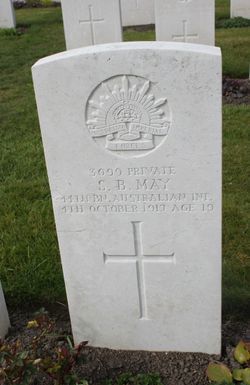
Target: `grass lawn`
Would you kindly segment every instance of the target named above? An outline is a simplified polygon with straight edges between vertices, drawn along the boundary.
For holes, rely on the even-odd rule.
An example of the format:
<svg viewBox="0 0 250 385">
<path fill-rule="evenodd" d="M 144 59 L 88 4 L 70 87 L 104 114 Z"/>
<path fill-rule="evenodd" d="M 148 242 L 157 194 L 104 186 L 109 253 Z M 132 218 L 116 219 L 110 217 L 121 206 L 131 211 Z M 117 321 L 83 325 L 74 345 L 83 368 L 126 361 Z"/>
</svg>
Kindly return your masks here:
<svg viewBox="0 0 250 385">
<path fill-rule="evenodd" d="M 250 52 L 250 27 L 246 28 L 219 29 L 216 32 L 216 45 L 220 47 L 222 51 L 223 65 L 223 74 L 230 77 L 241 78 L 249 78 Z"/>
<path fill-rule="evenodd" d="M 59 8 L 29 9 L 17 11 L 17 22 L 26 32 L 20 35 L 7 35 L 0 32 L 0 137 L 1 144 L 0 167 L 0 275 L 9 303 L 29 304 L 31 301 L 50 302 L 65 300 L 65 294 L 48 184 L 31 77 L 30 67 L 38 59 L 65 49 L 61 12 Z M 250 161 L 248 156 L 249 140 L 247 129 L 250 119 L 250 106 L 224 106 L 224 205 L 223 256 L 224 276 L 223 274 L 224 312 L 234 314 L 249 311 L 250 289 L 250 267 L 249 244 L 247 232 L 249 225 L 249 187 L 246 176 Z M 250 28 L 217 30 L 217 41 L 222 47 L 224 58 L 224 73 L 233 77 L 248 77 L 248 60 L 250 41 Z M 154 31 L 139 33 L 130 29 L 125 32 L 125 40 L 154 40 Z M 217 0 L 218 17 L 225 18 L 228 14 L 228 1 Z"/>
<path fill-rule="evenodd" d="M 219 20 L 224 19 L 228 19 L 230 16 L 230 0 L 216 0 L 216 19 Z"/>
</svg>

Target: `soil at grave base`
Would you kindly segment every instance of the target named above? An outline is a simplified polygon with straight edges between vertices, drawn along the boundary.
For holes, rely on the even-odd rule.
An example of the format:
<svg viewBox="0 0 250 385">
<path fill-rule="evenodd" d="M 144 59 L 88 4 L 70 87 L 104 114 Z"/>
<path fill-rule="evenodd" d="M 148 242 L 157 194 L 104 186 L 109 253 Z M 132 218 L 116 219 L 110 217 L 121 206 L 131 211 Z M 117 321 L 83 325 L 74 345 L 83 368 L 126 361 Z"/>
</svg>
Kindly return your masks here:
<svg viewBox="0 0 250 385">
<path fill-rule="evenodd" d="M 131 351 L 119 351 L 99 348 L 85 347 L 82 353 L 84 356 L 83 364 L 75 367 L 74 370 L 80 377 L 89 381 L 89 384 L 96 385 L 102 385 L 105 379 L 113 379 L 123 373 L 131 372 L 132 374 L 147 373 L 158 373 L 160 376 L 164 385 L 208 385 L 209 383 L 206 377 L 206 369 L 210 361 L 220 361 L 232 368 L 238 367 L 233 358 L 233 349 L 240 339 L 250 341 L 250 320 L 243 323 L 229 320 L 223 323 L 223 343 L 222 356 L 211 356 L 206 354 L 153 352 Z M 47 307 L 51 318 L 55 319 L 55 329 L 52 334 L 58 336 L 53 338 L 44 336 L 44 338 L 39 345 L 39 351 L 42 357 L 48 357 L 48 352 L 52 352 L 57 345 L 60 344 L 60 338 L 71 335 L 68 311 L 66 307 L 52 305 L 54 307 Z M 12 310 L 10 314 L 12 326 L 7 341 L 21 340 L 24 347 L 28 347 L 37 333 L 37 329 L 27 329 L 26 325 L 28 321 L 33 319 L 33 309 L 28 311 Z M 51 385 L 52 383 L 48 377 L 41 376 L 34 381 L 33 385 Z"/>
<path fill-rule="evenodd" d="M 223 102 L 226 104 L 234 104 L 238 105 L 243 104 L 250 104 L 250 80 L 248 79 L 236 79 L 226 78 L 227 77 L 223 78 Z"/>
</svg>

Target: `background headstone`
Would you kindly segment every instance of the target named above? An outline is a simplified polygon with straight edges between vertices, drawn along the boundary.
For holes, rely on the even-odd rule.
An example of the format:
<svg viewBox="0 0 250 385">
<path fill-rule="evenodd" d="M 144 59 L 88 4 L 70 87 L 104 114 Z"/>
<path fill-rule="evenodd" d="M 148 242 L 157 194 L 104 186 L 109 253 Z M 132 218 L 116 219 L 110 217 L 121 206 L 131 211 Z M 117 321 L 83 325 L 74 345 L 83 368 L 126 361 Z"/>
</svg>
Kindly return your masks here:
<svg viewBox="0 0 250 385">
<path fill-rule="evenodd" d="M 7 333 L 10 326 L 10 325 L 7 308 L 6 305 L 2 288 L 1 283 L 0 284 L 0 339 L 3 339 Z"/>
<path fill-rule="evenodd" d="M 154 0 L 121 0 L 122 18 L 122 26 L 130 26 L 147 25 L 155 23 L 154 10 Z"/>
<path fill-rule="evenodd" d="M 46 159 L 74 337 L 76 343 L 87 339 L 92 346 L 122 349 L 162 350 L 215 353 L 220 353 L 221 301 L 221 56 L 219 48 L 178 43 L 146 42 L 102 45 L 60 54 L 40 60 L 32 69 Z"/>
<path fill-rule="evenodd" d="M 155 6 L 156 40 L 161 41 L 170 41 L 192 43 L 214 45 L 215 41 L 215 0 L 155 0 Z"/>
<path fill-rule="evenodd" d="M 64 27 L 65 37 L 67 49 L 79 48 L 85 46 L 105 43 L 110 42 L 118 42 L 122 41 L 122 34 L 121 15 L 120 0 L 92 0 L 91 3 L 87 0 L 62 0 L 62 7 Z"/>
<path fill-rule="evenodd" d="M 0 28 L 15 28 L 16 25 L 15 16 L 13 5 L 11 0 L 1 0 L 0 3 Z"/>
<path fill-rule="evenodd" d="M 250 19 L 250 1 L 248 0 L 231 0 L 231 17 L 241 17 Z"/>
</svg>

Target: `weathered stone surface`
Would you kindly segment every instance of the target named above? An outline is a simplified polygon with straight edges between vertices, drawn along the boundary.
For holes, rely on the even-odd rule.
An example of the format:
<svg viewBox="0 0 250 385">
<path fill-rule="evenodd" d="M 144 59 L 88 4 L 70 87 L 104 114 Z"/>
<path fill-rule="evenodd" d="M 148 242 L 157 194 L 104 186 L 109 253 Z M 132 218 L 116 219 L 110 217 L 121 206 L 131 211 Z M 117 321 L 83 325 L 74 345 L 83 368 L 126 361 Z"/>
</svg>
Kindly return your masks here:
<svg viewBox="0 0 250 385">
<path fill-rule="evenodd" d="M 122 16 L 122 22 L 123 26 L 133 26 L 153 24 L 155 23 L 154 10 L 154 0 L 121 0 Z"/>
<path fill-rule="evenodd" d="M 157 40 L 162 41 L 171 41 L 193 43 L 210 45 L 214 45 L 215 41 L 215 0 L 209 0 L 203 1 L 199 0 L 155 0 L 156 37 Z"/>
<path fill-rule="evenodd" d="M 3 339 L 7 333 L 10 326 L 10 325 L 7 308 L 6 305 L 2 288 L 1 283 L 0 284 L 0 340 L 1 338 Z"/>
<path fill-rule="evenodd" d="M 1 0 L 0 3 L 0 28 L 15 28 L 16 25 L 15 16 L 13 5 L 11 0 Z"/>
<path fill-rule="evenodd" d="M 88 339 L 90 345 L 121 349 L 164 350 L 220 353 L 221 297 L 221 56 L 218 48 L 178 43 L 146 42 L 101 45 L 60 54 L 40 60 L 33 68 L 33 76 L 61 254 L 75 343 Z"/>
<path fill-rule="evenodd" d="M 122 42 L 122 34 L 121 15 L 120 0 L 92 0 L 91 2 L 87 0 L 61 0 L 64 25 L 65 37 L 67 49 L 70 49 L 99 44 L 113 42 Z"/>
<path fill-rule="evenodd" d="M 250 19 L 250 1 L 248 0 L 231 0 L 231 17 L 242 17 Z"/>
</svg>

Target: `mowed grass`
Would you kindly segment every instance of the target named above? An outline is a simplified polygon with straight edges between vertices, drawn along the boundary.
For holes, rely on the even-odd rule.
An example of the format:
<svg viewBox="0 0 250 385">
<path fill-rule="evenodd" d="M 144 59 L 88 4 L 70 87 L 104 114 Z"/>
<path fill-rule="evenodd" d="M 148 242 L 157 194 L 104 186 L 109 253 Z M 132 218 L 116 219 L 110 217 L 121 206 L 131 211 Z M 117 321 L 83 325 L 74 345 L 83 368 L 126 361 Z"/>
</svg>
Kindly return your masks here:
<svg viewBox="0 0 250 385">
<path fill-rule="evenodd" d="M 0 131 L 1 150 L 0 157 L 0 200 L 0 275 L 4 285 L 8 301 L 19 303 L 33 301 L 53 301 L 65 298 L 64 287 L 52 211 L 50 197 L 37 116 L 35 100 L 31 75 L 31 67 L 39 58 L 65 49 L 63 30 L 61 19 L 61 13 L 59 9 L 44 9 L 40 10 L 29 9 L 17 11 L 17 24 L 27 28 L 26 32 L 19 36 L 0 36 Z"/>
<path fill-rule="evenodd" d="M 223 178 L 223 296 L 224 300 L 223 305 L 224 312 L 230 314 L 239 313 L 244 311 L 250 315 L 250 245 L 249 231 L 250 219 L 250 159 L 249 155 L 250 141 L 250 106 L 225 106 L 223 116 Z"/>
<path fill-rule="evenodd" d="M 215 0 L 216 10 L 216 20 L 228 19 L 230 16 L 230 0 Z"/>
<path fill-rule="evenodd" d="M 64 50 L 65 46 L 60 9 L 48 9 L 29 9 L 17 11 L 18 26 L 25 29 L 25 33 L 11 36 L 0 33 L 0 140 L 1 144 L 0 163 L 0 275 L 9 304 L 23 304 L 65 301 L 65 292 L 47 177 L 37 115 L 30 68 L 38 58 Z M 249 312 L 250 288 L 250 278 L 249 237 L 247 233 L 249 225 L 249 188 L 247 176 L 249 169 L 249 136 L 250 106 L 224 106 L 224 199 L 223 234 L 223 306 L 225 314 L 241 314 Z M 228 74 L 232 76 L 245 76 L 246 57 L 242 54 L 249 51 L 248 29 L 218 30 L 217 35 L 225 53 L 224 68 L 228 68 Z M 154 31 L 136 32 L 130 29 L 125 32 L 125 40 L 154 40 Z M 246 36 L 240 44 L 236 44 L 237 40 L 244 32 Z M 235 41 L 234 46 L 230 46 L 230 37 Z M 240 59 L 241 54 L 243 58 L 239 65 Z M 228 58 L 225 64 L 226 54 Z"/>
<path fill-rule="evenodd" d="M 226 76 L 238 78 L 249 78 L 250 52 L 250 27 L 247 28 L 218 29 L 217 28 L 216 35 L 216 45 L 221 48 L 222 52 L 223 66 L 223 74 Z"/>
</svg>

